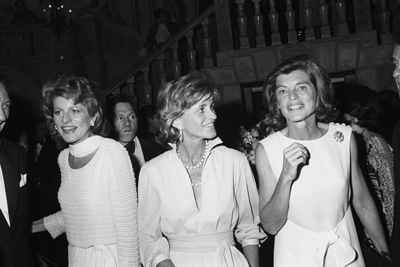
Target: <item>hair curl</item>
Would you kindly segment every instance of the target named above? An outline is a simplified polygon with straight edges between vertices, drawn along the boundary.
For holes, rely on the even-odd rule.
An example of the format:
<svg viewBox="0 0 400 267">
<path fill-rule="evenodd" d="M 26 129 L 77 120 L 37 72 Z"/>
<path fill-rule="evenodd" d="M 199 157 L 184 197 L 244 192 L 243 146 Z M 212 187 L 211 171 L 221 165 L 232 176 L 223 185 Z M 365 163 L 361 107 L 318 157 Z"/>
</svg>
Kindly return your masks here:
<svg viewBox="0 0 400 267">
<path fill-rule="evenodd" d="M 197 103 L 204 99 L 211 99 L 216 102 L 218 101 L 220 96 L 219 93 L 211 79 L 204 73 L 198 73 L 194 74 L 189 74 L 182 77 L 178 81 L 166 83 L 160 90 L 158 97 L 158 102 L 157 106 L 160 114 L 160 139 L 165 142 L 178 143 L 180 135 L 179 130 L 173 126 L 174 121 L 180 117 L 189 109 Z"/>
<path fill-rule="evenodd" d="M 90 116 L 93 117 L 97 114 L 99 114 L 93 126 L 90 127 L 91 131 L 96 135 L 106 135 L 105 130 L 105 123 L 104 112 L 105 114 L 104 98 L 103 94 L 97 83 L 86 78 L 73 75 L 62 75 L 45 83 L 43 87 L 42 94 L 44 99 L 43 102 L 42 109 L 47 121 L 47 126 L 51 135 L 57 140 L 61 138 L 61 137 L 55 129 L 55 124 L 53 119 L 54 105 L 53 105 L 55 97 L 62 97 L 73 100 L 75 104 L 81 104 L 86 107 Z"/>
<path fill-rule="evenodd" d="M 287 125 L 286 119 L 282 114 L 278 106 L 276 96 L 276 81 L 279 75 L 286 75 L 298 70 L 304 71 L 308 76 L 316 91 L 317 95 L 315 113 L 317 121 L 326 122 L 333 121 L 336 117 L 336 111 L 333 105 L 333 88 L 328 75 L 316 59 L 309 55 L 305 54 L 289 58 L 278 65 L 267 77 L 263 86 L 263 102 L 268 111 L 262 125 L 270 127 L 276 131 L 280 130 Z"/>
<path fill-rule="evenodd" d="M 4 78 L 1 74 L 0 77 L 0 83 L 3 84 L 4 88 L 5 87 L 7 86 L 7 82 L 5 78 L 5 76 Z"/>
</svg>

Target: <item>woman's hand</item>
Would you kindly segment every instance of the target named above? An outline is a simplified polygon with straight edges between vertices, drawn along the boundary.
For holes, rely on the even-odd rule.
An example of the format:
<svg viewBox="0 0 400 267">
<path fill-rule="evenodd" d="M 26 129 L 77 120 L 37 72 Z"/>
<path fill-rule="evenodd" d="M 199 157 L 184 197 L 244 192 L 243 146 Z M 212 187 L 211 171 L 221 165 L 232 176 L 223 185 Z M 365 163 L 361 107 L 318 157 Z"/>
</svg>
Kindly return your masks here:
<svg viewBox="0 0 400 267">
<path fill-rule="evenodd" d="M 157 264 L 156 267 L 175 267 L 175 266 L 170 259 L 166 259 L 168 260 L 164 260 Z"/>
<path fill-rule="evenodd" d="M 282 170 L 281 177 L 283 177 L 289 181 L 293 181 L 297 179 L 299 174 L 299 167 L 308 164 L 309 156 L 309 152 L 307 148 L 303 145 L 296 142 L 292 144 L 283 151 L 283 166 Z"/>
<path fill-rule="evenodd" d="M 32 233 L 47 231 L 47 230 L 44 225 L 44 221 L 43 219 L 39 219 L 39 220 L 33 222 L 32 225 Z"/>
<path fill-rule="evenodd" d="M 265 148 L 261 143 L 256 150 L 256 164 L 259 181 L 260 203 L 260 217 L 264 230 L 273 235 L 277 234 L 287 220 L 291 190 L 293 181 L 298 177 L 300 165 L 308 164 L 309 154 L 308 148 L 298 143 L 293 143 L 283 151 L 283 164 L 279 179 L 276 178 L 266 151 L 268 147 Z"/>
</svg>

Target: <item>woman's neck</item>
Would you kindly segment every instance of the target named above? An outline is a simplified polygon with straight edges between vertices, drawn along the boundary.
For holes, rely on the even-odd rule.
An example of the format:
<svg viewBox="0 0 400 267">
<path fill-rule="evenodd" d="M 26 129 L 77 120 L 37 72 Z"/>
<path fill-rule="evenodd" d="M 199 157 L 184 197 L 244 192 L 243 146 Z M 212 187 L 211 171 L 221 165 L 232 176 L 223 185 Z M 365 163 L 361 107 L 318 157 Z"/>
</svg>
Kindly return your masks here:
<svg viewBox="0 0 400 267">
<path fill-rule="evenodd" d="M 184 159 L 192 163 L 202 157 L 204 152 L 205 147 L 205 143 L 206 141 L 202 139 L 196 142 L 183 141 L 182 143 L 178 144 L 177 148 L 183 158 Z"/>
<path fill-rule="evenodd" d="M 283 132 L 287 137 L 298 140 L 312 140 L 317 139 L 324 135 L 324 131 L 320 126 L 318 122 L 314 123 L 308 123 L 304 121 L 301 122 L 293 123 L 288 124 L 285 132 Z"/>
</svg>

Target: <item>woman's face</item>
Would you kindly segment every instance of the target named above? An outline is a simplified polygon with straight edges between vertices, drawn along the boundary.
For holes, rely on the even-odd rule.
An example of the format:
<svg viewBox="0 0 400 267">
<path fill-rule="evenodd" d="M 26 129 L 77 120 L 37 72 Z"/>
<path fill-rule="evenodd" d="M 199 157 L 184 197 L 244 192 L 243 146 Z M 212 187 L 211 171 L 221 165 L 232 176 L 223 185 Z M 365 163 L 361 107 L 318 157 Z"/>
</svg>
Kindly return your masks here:
<svg viewBox="0 0 400 267">
<path fill-rule="evenodd" d="M 317 96 L 316 90 L 314 86 L 311 82 L 308 75 L 303 71 L 297 70 L 287 74 L 282 74 L 277 77 L 276 84 L 276 99 L 278 107 L 281 111 L 282 115 L 287 119 L 287 123 L 304 121 L 315 117 L 316 96 Z"/>
<path fill-rule="evenodd" d="M 207 99 L 203 98 L 203 99 L 186 111 L 184 113 L 181 117 L 175 121 L 179 124 L 175 127 L 181 128 L 183 132 L 183 136 L 184 140 L 188 141 L 192 140 L 211 139 L 215 137 L 216 135 L 215 125 L 214 124 L 217 117 L 214 108 L 214 103 L 212 99 Z"/>
<path fill-rule="evenodd" d="M 95 119 L 90 116 L 87 109 L 84 105 L 80 103 L 75 105 L 73 99 L 67 99 L 63 97 L 56 97 L 53 101 L 54 108 L 53 117 L 57 132 L 60 134 L 64 141 L 70 144 L 76 144 L 81 142 L 93 135 L 90 124 Z"/>
</svg>

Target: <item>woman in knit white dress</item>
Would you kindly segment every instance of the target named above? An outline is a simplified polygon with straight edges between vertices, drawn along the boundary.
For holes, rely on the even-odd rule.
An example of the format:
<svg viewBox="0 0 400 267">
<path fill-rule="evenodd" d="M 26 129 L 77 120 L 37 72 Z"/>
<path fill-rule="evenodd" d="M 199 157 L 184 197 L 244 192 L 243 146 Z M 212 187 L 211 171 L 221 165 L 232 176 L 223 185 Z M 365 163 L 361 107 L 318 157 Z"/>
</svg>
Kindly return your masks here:
<svg viewBox="0 0 400 267">
<path fill-rule="evenodd" d="M 332 123 L 326 124 L 336 115 L 332 106 L 333 92 L 329 77 L 313 57 L 302 55 L 284 61 L 274 69 L 265 81 L 263 95 L 265 103 L 269 111 L 264 123 L 275 128 L 276 132 L 262 140 L 256 150 L 256 164 L 260 185 L 260 216 L 265 232 L 275 235 L 274 258 L 274 267 L 345 266 L 365 266 L 353 220 L 350 204 L 351 199 L 355 210 L 368 232 L 372 233 L 371 237 L 377 251 L 384 253 L 389 252 L 382 226 L 375 206 L 358 165 L 356 143 L 350 127 Z"/>
<path fill-rule="evenodd" d="M 56 137 L 61 137 L 70 147 L 61 152 L 58 159 L 62 176 L 62 180 L 58 195 L 61 207 L 61 211 L 44 218 L 44 226 L 54 238 L 65 232 L 69 243 L 68 254 L 69 266 L 86 267 L 123 267 L 140 266 L 138 242 L 137 211 L 137 196 L 134 176 L 128 154 L 122 145 L 115 141 L 99 135 L 104 127 L 104 104 L 101 90 L 95 83 L 85 78 L 72 76 L 61 76 L 45 85 L 43 90 L 44 102 L 43 108 L 51 133 Z M 34 229 L 40 228 L 40 221 L 34 224 Z"/>
</svg>

